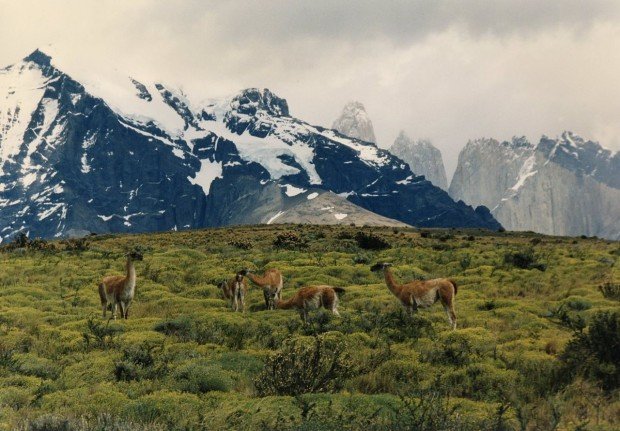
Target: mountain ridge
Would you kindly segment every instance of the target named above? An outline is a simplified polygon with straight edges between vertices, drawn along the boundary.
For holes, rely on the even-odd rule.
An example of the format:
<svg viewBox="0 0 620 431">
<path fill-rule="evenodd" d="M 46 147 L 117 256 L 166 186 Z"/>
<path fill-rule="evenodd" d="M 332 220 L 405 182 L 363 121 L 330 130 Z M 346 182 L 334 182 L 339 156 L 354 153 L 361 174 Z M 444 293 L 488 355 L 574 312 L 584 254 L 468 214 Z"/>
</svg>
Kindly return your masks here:
<svg viewBox="0 0 620 431">
<path fill-rule="evenodd" d="M 484 208 L 475 210 L 464 204 L 454 202 L 448 195 L 421 178 L 416 178 L 402 161 L 373 144 L 344 136 L 333 130 L 311 125 L 289 115 L 288 102 L 268 90 L 246 89 L 229 98 L 194 104 L 180 91 L 160 83 L 147 83 L 128 77 L 111 92 L 100 82 L 101 93 L 109 94 L 109 102 L 55 67 L 52 58 L 36 51 L 21 62 L 3 69 L 0 75 L 0 104 L 0 219 L 3 239 L 23 229 L 39 236 L 63 236 L 69 231 L 116 232 L 139 232 L 226 225 L 256 218 L 251 214 L 268 200 L 281 202 L 281 208 L 273 208 L 273 216 L 287 206 L 289 187 L 306 190 L 318 188 L 338 194 L 359 207 L 407 224 L 426 226 L 472 226 L 496 229 L 499 225 Z"/>
<path fill-rule="evenodd" d="M 459 155 L 459 162 L 449 190 L 451 197 L 472 204 L 486 205 L 505 227 L 512 230 L 530 230 L 546 234 L 599 236 L 611 239 L 620 239 L 620 156 L 595 142 L 586 140 L 571 132 L 566 131 L 554 139 L 544 136 L 535 145 L 522 137 L 502 142 L 492 139 L 481 139 L 468 142 Z"/>
</svg>

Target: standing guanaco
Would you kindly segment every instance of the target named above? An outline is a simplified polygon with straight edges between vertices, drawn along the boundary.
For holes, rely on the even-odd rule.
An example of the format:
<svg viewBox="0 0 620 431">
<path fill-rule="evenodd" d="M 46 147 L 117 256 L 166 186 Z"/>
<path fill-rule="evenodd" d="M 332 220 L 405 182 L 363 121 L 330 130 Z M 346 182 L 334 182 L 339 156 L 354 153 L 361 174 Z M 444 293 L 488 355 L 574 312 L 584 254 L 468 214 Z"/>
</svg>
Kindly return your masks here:
<svg viewBox="0 0 620 431">
<path fill-rule="evenodd" d="M 220 286 L 226 299 L 229 299 L 231 302 L 231 307 L 233 311 L 237 311 L 241 310 L 243 313 L 245 310 L 245 305 L 244 300 L 247 287 L 244 281 L 244 276 L 240 274 L 236 274 L 235 276 L 227 281 L 222 281 Z"/>
<path fill-rule="evenodd" d="M 112 310 L 113 318 L 116 319 L 117 311 L 117 306 L 120 305 L 122 318 L 128 319 L 128 311 L 135 294 L 136 280 L 136 273 L 134 261 L 143 261 L 143 255 L 137 251 L 132 251 L 126 254 L 126 275 L 122 276 L 118 275 L 114 276 L 108 276 L 103 279 L 99 286 L 99 294 L 101 302 L 103 318 L 105 318 L 108 304 L 112 304 Z"/>
<path fill-rule="evenodd" d="M 275 304 L 281 297 L 281 293 L 283 286 L 283 278 L 281 272 L 276 269 L 267 269 L 262 276 L 256 275 L 247 268 L 241 270 L 236 274 L 246 276 L 255 284 L 263 289 L 263 291 L 266 307 L 269 311 L 275 309 Z"/>
<path fill-rule="evenodd" d="M 454 306 L 455 298 L 458 289 L 456 284 L 453 280 L 445 278 L 441 278 L 423 281 L 419 280 L 409 282 L 401 285 L 397 283 L 390 269 L 391 263 L 377 263 L 370 268 L 371 271 L 376 272 L 382 271 L 388 288 L 400 301 L 410 315 L 419 308 L 417 307 L 425 308 L 430 307 L 439 300 L 442 304 L 445 310 L 452 329 L 456 329 L 457 322 L 457 318 Z"/>
</svg>

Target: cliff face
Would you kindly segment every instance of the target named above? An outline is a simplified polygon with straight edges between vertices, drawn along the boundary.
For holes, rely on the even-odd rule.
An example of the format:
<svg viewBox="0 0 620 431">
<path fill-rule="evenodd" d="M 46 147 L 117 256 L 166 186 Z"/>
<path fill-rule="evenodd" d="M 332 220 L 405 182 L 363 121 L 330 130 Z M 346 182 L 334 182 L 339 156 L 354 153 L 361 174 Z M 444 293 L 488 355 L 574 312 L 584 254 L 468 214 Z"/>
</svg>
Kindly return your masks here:
<svg viewBox="0 0 620 431">
<path fill-rule="evenodd" d="M 484 138 L 468 142 L 460 153 L 457 168 L 450 184 L 449 193 L 454 199 L 469 202 L 475 202 L 486 206 L 491 209 L 495 208 L 509 190 L 516 185 L 522 168 L 527 168 L 526 161 L 533 155 L 534 147 L 525 138 L 514 139 L 510 142 L 498 142 L 497 140 Z"/>
<path fill-rule="evenodd" d="M 544 137 L 534 146 L 522 138 L 502 143 L 489 139 L 470 142 L 461 152 L 457 169 L 448 192 L 456 200 L 462 200 L 473 205 L 486 205 L 507 230 L 527 230 L 556 235 L 594 235 L 612 239 L 620 239 L 620 159 L 619 155 L 603 148 L 597 143 L 584 140 L 568 131 L 556 139 Z"/>
<path fill-rule="evenodd" d="M 429 140 L 422 140 L 414 141 L 402 130 L 391 147 L 389 151 L 405 161 L 416 175 L 423 175 L 436 186 L 448 191 L 448 187 L 445 170 L 441 153 Z"/>
</svg>

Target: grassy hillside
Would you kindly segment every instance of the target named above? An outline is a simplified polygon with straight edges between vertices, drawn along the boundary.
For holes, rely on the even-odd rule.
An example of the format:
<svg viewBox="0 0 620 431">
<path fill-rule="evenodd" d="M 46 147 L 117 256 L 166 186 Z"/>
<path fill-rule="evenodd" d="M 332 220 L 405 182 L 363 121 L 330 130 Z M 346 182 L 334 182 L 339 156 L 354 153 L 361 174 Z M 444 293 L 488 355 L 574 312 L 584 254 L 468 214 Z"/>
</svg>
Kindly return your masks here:
<svg viewBox="0 0 620 431">
<path fill-rule="evenodd" d="M 128 236 L 95 236 L 86 243 L 72 242 L 32 243 L 23 247 L 6 247 L 0 254 L 0 428 L 41 430 L 132 429 L 408 429 L 499 430 L 570 429 L 611 430 L 620 427 L 618 344 L 620 243 L 593 239 L 554 238 L 535 235 L 472 231 L 289 225 L 248 227 Z M 262 291 L 250 289 L 246 314 L 231 312 L 216 285 L 242 268 L 279 268 L 285 276 L 284 298 L 303 285 L 326 283 L 347 289 L 340 302 L 341 319 L 325 312 L 315 313 L 306 327 L 295 311 L 264 311 Z M 375 261 L 390 261 L 399 280 L 451 277 L 459 284 L 456 306 L 459 328 L 451 332 L 441 304 L 408 318 L 381 279 L 368 269 Z M 104 275 L 123 273 L 123 252 L 137 245 L 145 251 L 145 260 L 136 264 L 139 284 L 128 322 L 102 320 L 96 285 Z M 363 245 L 385 250 L 360 249 L 358 231 L 372 234 Z M 609 282 L 605 296 L 598 287 Z"/>
</svg>

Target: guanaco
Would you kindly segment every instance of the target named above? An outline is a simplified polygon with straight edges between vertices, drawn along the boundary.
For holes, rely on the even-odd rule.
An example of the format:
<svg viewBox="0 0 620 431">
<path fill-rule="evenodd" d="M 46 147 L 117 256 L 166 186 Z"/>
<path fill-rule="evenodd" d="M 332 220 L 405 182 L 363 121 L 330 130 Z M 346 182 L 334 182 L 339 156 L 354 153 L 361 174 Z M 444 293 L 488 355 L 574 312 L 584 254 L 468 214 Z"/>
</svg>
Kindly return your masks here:
<svg viewBox="0 0 620 431">
<path fill-rule="evenodd" d="M 337 308 L 339 303 L 338 294 L 345 294 L 345 289 L 338 287 L 334 287 L 326 285 L 318 285 L 300 288 L 292 297 L 287 300 L 276 300 L 276 308 L 281 309 L 297 309 L 303 322 L 307 322 L 309 311 L 318 309 L 322 307 L 326 309 L 331 310 L 334 315 L 340 316 Z"/>
<path fill-rule="evenodd" d="M 457 327 L 457 318 L 454 306 L 456 293 L 458 289 L 456 284 L 453 280 L 445 278 L 441 278 L 423 281 L 418 280 L 409 282 L 401 285 L 397 283 L 390 269 L 391 263 L 384 262 L 373 265 L 370 270 L 374 272 L 383 271 L 387 287 L 399 300 L 409 314 L 411 314 L 419 308 L 426 308 L 431 306 L 439 300 L 442 304 L 446 312 L 449 321 L 453 330 Z"/>
<path fill-rule="evenodd" d="M 236 274 L 235 276 L 227 281 L 222 281 L 220 287 L 222 290 L 225 298 L 231 300 L 231 308 L 235 311 L 240 311 L 245 312 L 245 305 L 244 300 L 247 287 L 244 281 L 244 276 L 240 274 Z"/>
<path fill-rule="evenodd" d="M 273 310 L 277 301 L 281 299 L 281 293 L 283 286 L 283 278 L 281 272 L 276 269 L 267 269 L 262 276 L 257 275 L 247 268 L 241 270 L 236 274 L 246 276 L 255 284 L 263 289 L 263 291 L 266 307 L 269 310 Z"/>
<path fill-rule="evenodd" d="M 108 304 L 111 304 L 113 318 L 116 319 L 117 313 L 117 305 L 121 307 L 121 314 L 124 319 L 128 319 L 128 311 L 135 294 L 136 280 L 136 274 L 134 261 L 143 261 L 143 255 L 137 251 L 133 251 L 126 254 L 126 275 L 122 276 L 118 275 L 105 277 L 100 284 L 98 289 L 101 302 L 103 318 L 105 318 Z"/>
</svg>

